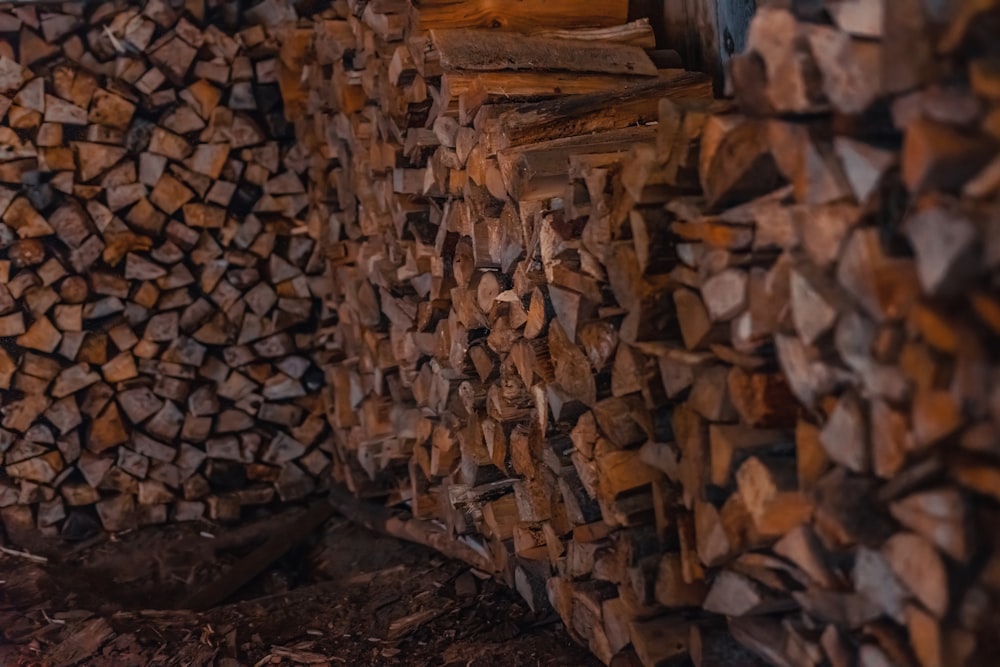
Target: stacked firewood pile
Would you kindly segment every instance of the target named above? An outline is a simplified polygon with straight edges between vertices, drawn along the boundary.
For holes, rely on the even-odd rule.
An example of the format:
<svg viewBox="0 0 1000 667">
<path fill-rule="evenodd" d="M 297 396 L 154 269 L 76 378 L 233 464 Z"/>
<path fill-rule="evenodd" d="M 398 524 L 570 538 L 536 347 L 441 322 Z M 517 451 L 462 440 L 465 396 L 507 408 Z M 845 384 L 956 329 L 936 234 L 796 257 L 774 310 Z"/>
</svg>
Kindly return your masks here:
<svg viewBox="0 0 1000 667">
<path fill-rule="evenodd" d="M 297 135 L 310 149 L 332 157 L 319 217 L 326 220 L 338 320 L 324 341 L 344 358 L 327 369 L 330 416 L 340 451 L 335 477 L 361 495 L 409 501 L 416 516 L 441 520 L 456 538 L 477 546 L 535 608 L 553 601 L 573 633 L 608 662 L 634 641 L 647 660 L 667 647 L 658 623 L 629 627 L 629 621 L 659 608 L 653 589 L 661 553 L 678 540 L 672 486 L 665 474 L 644 462 L 643 442 L 672 440 L 668 397 L 658 377 L 644 372 L 676 325 L 669 288 L 666 201 L 697 190 L 697 180 L 674 186 L 655 176 L 660 100 L 668 98 L 710 110 L 711 83 L 706 76 L 658 68 L 641 46 L 652 45 L 646 23 L 626 24 L 626 2 L 574 5 L 573 12 L 546 14 L 544 3 L 525 3 L 526 17 L 485 2 L 479 12 L 456 11 L 450 3 L 422 3 L 415 12 L 402 3 L 349 3 L 316 19 L 313 35 L 296 38 L 303 67 Z M 684 605 L 695 605 L 675 551 L 664 566 L 683 588 Z M 689 163 L 676 167 L 690 181 Z M 498 22 L 511 30 L 486 30 Z"/>
<path fill-rule="evenodd" d="M 2 120 L 0 307 L 2 414 L 0 514 L 5 522 L 78 537 L 99 523 L 111 531 L 171 519 L 236 518 L 243 506 L 301 497 L 330 480 L 439 524 L 539 609 L 551 604 L 574 636 L 610 665 L 970 666 L 997 662 L 1000 558 L 994 544 L 1000 486 L 1000 378 L 997 374 L 1000 158 L 1000 2 L 937 3 L 842 0 L 760 7 L 744 54 L 732 61 L 732 101 L 714 101 L 708 77 L 679 70 L 676 53 L 657 51 L 649 23 L 629 20 L 628 1 L 334 0 L 306 19 L 281 0 L 255 3 L 232 36 L 217 27 L 239 3 L 153 0 L 143 7 L 25 8 L 0 13 Z"/>
<path fill-rule="evenodd" d="M 0 334 L 4 343 L 0 355 L 0 505 L 6 528 L 33 526 L 44 533 L 79 538 L 102 528 L 117 531 L 168 520 L 238 519 L 241 507 L 304 497 L 328 476 L 332 438 L 319 394 L 324 358 L 315 353 L 316 323 L 323 315 L 320 297 L 329 287 L 320 250 L 307 225 L 308 197 L 303 177 L 309 164 L 282 112 L 276 40 L 262 25 L 270 8 L 247 12 L 245 27 L 233 35 L 220 29 L 226 2 L 149 3 L 74 3 L 0 11 L 0 152 Z"/>
<path fill-rule="evenodd" d="M 338 442 L 334 476 L 358 494 L 408 502 L 416 516 L 440 520 L 457 540 L 479 549 L 533 606 L 553 605 L 571 632 L 608 664 L 785 665 L 979 665 L 995 659 L 1000 557 L 993 557 L 995 503 L 999 498 L 997 383 L 991 351 L 1000 332 L 1000 303 L 996 290 L 1000 115 L 995 34 L 999 3 L 973 3 L 953 15 L 917 3 L 839 1 L 759 10 L 747 52 L 732 64 L 733 103 L 712 101 L 704 78 L 659 67 L 670 55 L 641 51 L 650 45 L 643 24 L 626 24 L 626 3 L 359 1 L 335 3 L 284 45 L 300 85 L 289 85 L 299 141 L 330 160 L 325 175 L 314 174 L 316 210 L 333 270 L 337 326 L 323 331 L 323 342 L 338 358 L 326 368 L 329 415 Z"/>
</svg>

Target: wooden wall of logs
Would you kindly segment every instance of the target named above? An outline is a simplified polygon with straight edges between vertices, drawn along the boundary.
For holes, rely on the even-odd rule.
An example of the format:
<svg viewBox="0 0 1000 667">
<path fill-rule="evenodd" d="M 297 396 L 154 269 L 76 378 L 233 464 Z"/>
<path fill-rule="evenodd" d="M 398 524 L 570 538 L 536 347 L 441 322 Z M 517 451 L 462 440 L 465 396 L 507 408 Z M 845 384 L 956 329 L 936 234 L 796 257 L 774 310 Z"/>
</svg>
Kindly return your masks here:
<svg viewBox="0 0 1000 667">
<path fill-rule="evenodd" d="M 280 0 L 252 6 L 234 39 L 198 17 L 213 12 L 195 0 L 174 12 L 161 0 L 141 11 L 88 10 L 86 18 L 19 9 L 0 25 L 18 47 L 0 61 L 10 151 L 2 165 L 6 207 L 5 381 L 3 518 L 72 534 L 94 508 L 109 530 L 171 518 L 234 517 L 242 505 L 297 497 L 330 479 L 366 499 L 407 506 L 481 554 L 535 609 L 555 608 L 571 634 L 608 665 L 970 667 L 1000 662 L 1000 511 L 1000 57 L 998 1 L 842 0 L 760 3 L 744 52 L 731 63 L 732 101 L 714 100 L 709 77 L 677 69 L 677 54 L 657 49 L 646 21 L 629 21 L 628 1 L 336 0 L 300 14 Z M 285 142 L 278 90 L 296 140 Z M 54 65 L 64 57 L 100 74 Z"/>
<path fill-rule="evenodd" d="M 0 509 L 8 533 L 27 526 L 71 539 L 171 520 L 237 519 L 243 507 L 305 497 L 327 478 L 334 443 L 320 395 L 326 354 L 316 348 L 316 323 L 324 316 L 321 300 L 330 285 L 320 247 L 308 227 L 307 162 L 283 113 L 278 76 L 278 41 L 249 15 L 247 27 L 231 35 L 219 29 L 220 9 L 193 1 L 176 8 L 164 0 L 143 3 L 75 3 L 0 11 L 0 245 L 0 393 L 2 397 Z"/>
</svg>

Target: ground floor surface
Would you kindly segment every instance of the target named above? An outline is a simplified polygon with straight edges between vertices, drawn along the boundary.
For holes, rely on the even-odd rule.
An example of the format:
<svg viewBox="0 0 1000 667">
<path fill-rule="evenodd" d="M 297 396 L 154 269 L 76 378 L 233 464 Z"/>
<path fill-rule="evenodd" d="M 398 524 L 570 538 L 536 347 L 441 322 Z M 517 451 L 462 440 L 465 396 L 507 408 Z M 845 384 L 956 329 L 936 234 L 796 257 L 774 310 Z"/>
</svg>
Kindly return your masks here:
<svg viewBox="0 0 1000 667">
<path fill-rule="evenodd" d="M 597 665 L 587 651 L 570 641 L 555 616 L 537 616 L 510 590 L 428 550 L 367 531 L 336 516 L 222 605 L 200 613 L 178 609 L 191 594 L 223 576 L 264 539 L 296 517 L 294 509 L 233 527 L 199 524 L 148 528 L 119 537 L 83 543 L 45 563 L 22 555 L 0 554 L 0 664 L 9 666 L 98 667 L 293 665 L 441 665 L 462 666 Z"/>
</svg>

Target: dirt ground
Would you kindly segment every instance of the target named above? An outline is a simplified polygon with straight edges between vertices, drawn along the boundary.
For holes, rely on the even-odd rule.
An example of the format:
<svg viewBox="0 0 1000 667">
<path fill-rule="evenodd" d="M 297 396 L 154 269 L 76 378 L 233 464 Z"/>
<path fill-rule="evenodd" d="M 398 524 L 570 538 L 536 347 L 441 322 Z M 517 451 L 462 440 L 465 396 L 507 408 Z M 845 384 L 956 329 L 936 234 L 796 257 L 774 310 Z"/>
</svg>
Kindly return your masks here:
<svg viewBox="0 0 1000 667">
<path fill-rule="evenodd" d="M 232 527 L 204 523 L 151 528 L 50 552 L 48 563 L 0 552 L 0 666 L 100 667 L 318 665 L 340 666 L 423 665 L 484 667 L 557 666 L 585 667 L 600 664 L 568 638 L 555 616 L 536 617 L 516 594 L 493 581 L 481 579 L 464 564 L 447 560 L 427 549 L 370 532 L 336 516 L 223 604 L 200 614 L 180 609 L 188 596 L 224 574 L 271 533 L 303 513 L 294 509 Z"/>
</svg>

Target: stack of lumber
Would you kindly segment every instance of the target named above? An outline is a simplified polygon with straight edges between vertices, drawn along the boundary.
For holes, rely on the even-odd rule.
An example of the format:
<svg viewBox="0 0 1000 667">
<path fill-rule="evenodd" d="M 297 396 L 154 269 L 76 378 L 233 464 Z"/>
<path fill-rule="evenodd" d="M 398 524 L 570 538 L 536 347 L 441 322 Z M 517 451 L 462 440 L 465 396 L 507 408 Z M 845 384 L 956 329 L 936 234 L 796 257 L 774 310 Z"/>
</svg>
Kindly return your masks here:
<svg viewBox="0 0 1000 667">
<path fill-rule="evenodd" d="M 1000 173 L 995 30 L 1000 2 L 976 2 L 953 14 L 932 3 L 843 0 L 761 9 L 750 31 L 747 53 L 732 62 L 733 103 L 713 101 L 703 78 L 657 68 L 638 51 L 640 24 L 626 25 L 625 3 L 517 3 L 359 0 L 334 4 L 296 35 L 293 61 L 309 63 L 289 86 L 299 141 L 328 160 L 325 176 L 314 172 L 315 204 L 334 278 L 331 299 L 339 323 L 325 332 L 328 412 L 337 444 L 333 475 L 358 495 L 409 503 L 414 515 L 442 523 L 455 540 L 478 550 L 536 608 L 551 603 L 574 636 L 609 665 L 978 666 L 996 661 L 1000 556 L 992 544 L 1000 482 L 995 342 L 1000 332 L 995 226 Z"/>
<path fill-rule="evenodd" d="M 316 352 L 316 324 L 324 315 L 322 297 L 331 282 L 306 217 L 308 156 L 292 142 L 292 129 L 282 114 L 276 38 L 259 24 L 230 35 L 217 27 L 226 2 L 68 3 L 0 10 L 0 257 L 0 512 L 9 531 L 27 526 L 76 539 L 101 529 L 117 531 L 169 520 L 238 519 L 241 507 L 304 497 L 327 478 L 333 442 L 318 395 L 325 358 Z"/>
</svg>

